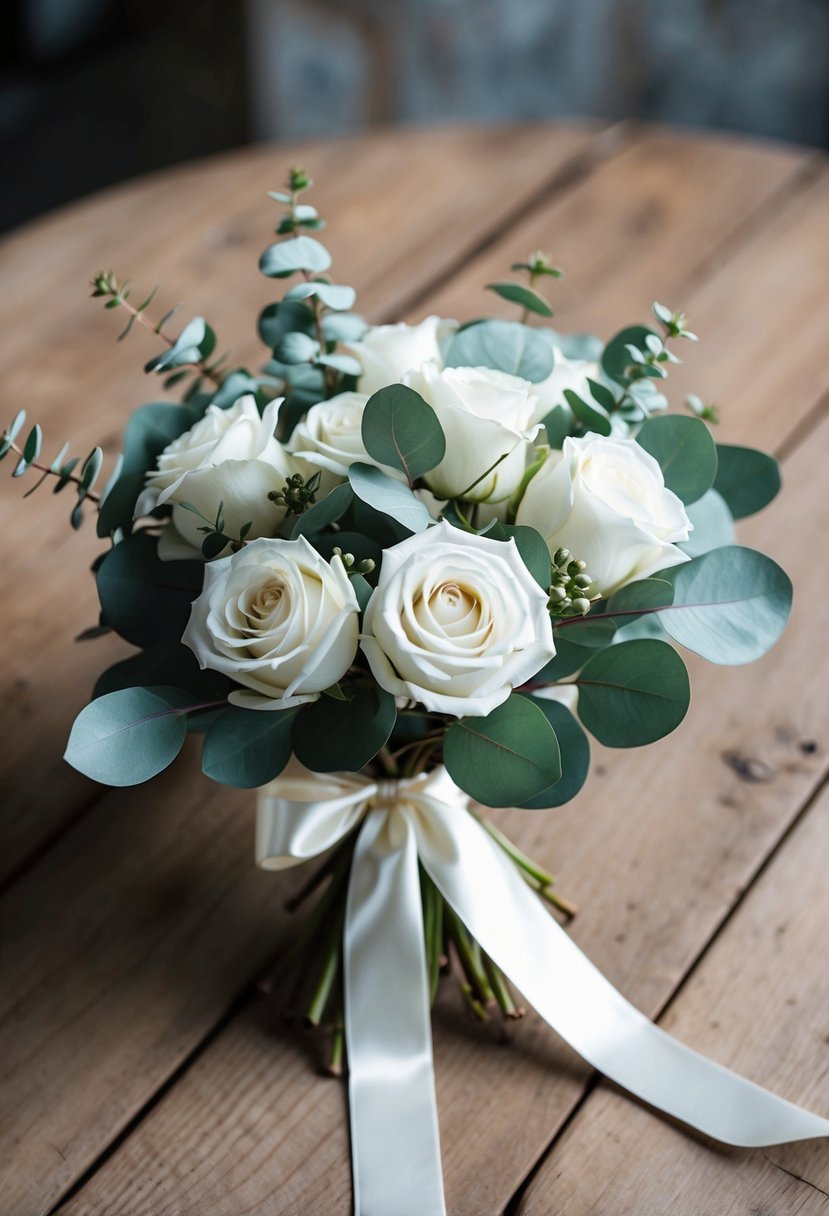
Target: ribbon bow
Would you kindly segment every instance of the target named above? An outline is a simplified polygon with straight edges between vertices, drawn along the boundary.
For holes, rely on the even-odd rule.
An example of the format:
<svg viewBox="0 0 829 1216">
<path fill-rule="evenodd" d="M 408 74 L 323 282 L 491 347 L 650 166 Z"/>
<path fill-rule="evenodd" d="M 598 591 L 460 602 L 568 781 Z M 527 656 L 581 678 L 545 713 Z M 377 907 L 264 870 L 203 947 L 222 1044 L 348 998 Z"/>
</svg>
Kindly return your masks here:
<svg viewBox="0 0 829 1216">
<path fill-rule="evenodd" d="M 432 1052 L 428 985 L 418 858 L 439 891 L 484 950 L 551 1027 L 590 1064 L 637 1097 L 707 1135 L 732 1146 L 757 1147 L 829 1135 L 829 1122 L 775 1095 L 688 1048 L 661 1030 L 621 996 L 550 916 L 508 858 L 468 810 L 468 800 L 442 767 L 410 779 L 373 781 L 359 774 L 281 777 L 259 792 L 256 851 L 259 866 L 281 870 L 324 852 L 362 822 L 353 857 L 347 898 L 344 937 L 345 1028 L 349 1070 L 349 1093 L 355 1216 L 445 1216 Z"/>
</svg>

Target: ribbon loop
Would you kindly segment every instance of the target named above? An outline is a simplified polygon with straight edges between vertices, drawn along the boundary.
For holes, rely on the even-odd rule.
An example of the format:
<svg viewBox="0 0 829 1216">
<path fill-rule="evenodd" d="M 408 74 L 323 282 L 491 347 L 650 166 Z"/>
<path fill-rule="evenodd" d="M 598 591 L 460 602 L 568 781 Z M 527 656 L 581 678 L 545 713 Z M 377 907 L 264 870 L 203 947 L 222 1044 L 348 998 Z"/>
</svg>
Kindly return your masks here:
<svg viewBox="0 0 829 1216">
<path fill-rule="evenodd" d="M 491 958 L 551 1027 L 590 1064 L 649 1104 L 725 1143 L 751 1148 L 829 1135 L 829 1121 L 778 1097 L 677 1042 L 633 1007 L 599 972 L 543 906 L 512 863 L 468 810 L 468 800 L 442 767 L 408 780 L 373 782 L 359 774 L 283 777 L 259 792 L 256 860 L 265 868 L 282 869 L 328 850 L 363 821 L 356 842 L 347 898 L 344 940 L 345 1003 L 355 1216 L 445 1216 L 434 1083 L 427 972 L 418 859 L 446 901 Z"/>
</svg>

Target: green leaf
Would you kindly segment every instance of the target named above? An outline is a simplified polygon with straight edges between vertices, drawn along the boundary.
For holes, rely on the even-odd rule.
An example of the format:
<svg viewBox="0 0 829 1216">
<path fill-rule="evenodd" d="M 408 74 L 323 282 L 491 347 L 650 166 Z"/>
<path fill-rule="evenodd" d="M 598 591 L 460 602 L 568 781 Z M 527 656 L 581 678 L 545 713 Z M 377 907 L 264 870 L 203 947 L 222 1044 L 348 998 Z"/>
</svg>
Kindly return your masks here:
<svg viewBox="0 0 829 1216">
<path fill-rule="evenodd" d="M 588 661 L 578 677 L 579 695 L 578 712 L 583 725 L 603 744 L 610 747 L 634 747 L 656 741 L 671 732 L 685 718 L 690 698 L 689 680 L 683 661 L 669 644 L 652 639 L 621 642 L 597 653 Z"/>
<path fill-rule="evenodd" d="M 259 260 L 259 269 L 266 277 L 285 278 L 298 271 L 317 273 L 326 271 L 331 266 L 331 257 L 323 245 L 311 237 L 300 235 L 295 238 L 275 243 L 267 248 L 262 254 Z"/>
<path fill-rule="evenodd" d="M 364 502 L 378 511 L 393 518 L 413 533 L 425 530 L 433 521 L 425 504 L 418 499 L 409 487 L 386 474 L 376 467 L 360 462 L 356 462 L 349 467 L 349 480 L 354 493 Z"/>
<path fill-rule="evenodd" d="M 353 287 L 322 282 L 313 281 L 297 284 L 288 291 L 285 297 L 286 301 L 300 300 L 316 296 L 329 308 L 339 311 L 344 311 L 351 308 L 356 298 L 356 293 Z"/>
<path fill-rule="evenodd" d="M 774 458 L 761 451 L 744 447 L 719 444 L 717 448 L 719 462 L 714 487 L 726 502 L 734 519 L 743 518 L 759 511 L 771 502 L 779 491 L 781 482 L 779 464 Z"/>
<path fill-rule="evenodd" d="M 215 347 L 215 333 L 202 317 L 196 317 L 188 324 L 171 347 L 149 361 L 145 365 L 145 372 L 164 372 L 173 369 L 198 363 L 202 359 L 209 357 Z"/>
<path fill-rule="evenodd" d="M 462 718 L 449 727 L 444 737 L 444 762 L 451 777 L 469 795 L 486 806 L 496 807 L 514 806 L 533 798 L 559 780 L 561 773 L 559 748 L 555 733 L 546 716 L 531 699 L 513 694 L 486 717 Z"/>
<path fill-rule="evenodd" d="M 128 641 L 142 647 L 179 642 L 188 620 L 192 601 L 201 590 L 204 568 L 202 561 L 161 561 L 157 555 L 157 541 L 143 534 L 136 534 L 120 543 L 107 553 L 96 572 L 97 587 L 103 615 L 112 628 Z"/>
<path fill-rule="evenodd" d="M 300 302 L 281 301 L 267 306 L 260 315 L 258 321 L 258 329 L 261 340 L 269 348 L 274 349 L 282 337 L 289 333 L 300 332 L 310 335 L 314 332 L 315 325 L 313 313 L 307 305 Z"/>
<path fill-rule="evenodd" d="M 149 779 L 168 766 L 180 751 L 186 734 L 186 716 L 180 711 L 188 703 L 177 690 L 164 687 L 148 688 L 138 687 L 112 692 L 93 701 L 81 711 L 72 728 L 65 755 L 66 761 L 83 774 L 101 783 L 118 787 L 138 784 Z"/>
<path fill-rule="evenodd" d="M 296 711 L 291 709 L 273 710 L 253 710 L 232 706 L 217 717 L 205 735 L 202 756 L 202 771 L 214 781 L 236 788 L 254 788 L 265 784 L 280 774 L 290 758 L 292 750 L 291 733 Z"/>
<path fill-rule="evenodd" d="M 544 683 L 557 681 L 579 670 L 588 660 L 591 651 L 600 649 L 611 644 L 616 632 L 616 623 L 612 620 L 593 620 L 588 617 L 572 619 L 572 623 L 564 623 L 554 628 L 554 637 L 556 652 L 554 658 L 534 676 L 534 682 Z"/>
<path fill-rule="evenodd" d="M 560 806 L 570 801 L 581 789 L 588 774 L 590 758 L 590 747 L 587 735 L 569 710 L 560 702 L 535 695 L 529 698 L 544 714 L 554 731 L 560 748 L 561 768 L 561 778 L 535 796 L 520 804 L 523 809 L 540 809 Z"/>
<path fill-rule="evenodd" d="M 487 284 L 487 288 L 502 298 L 518 305 L 534 313 L 548 318 L 554 315 L 552 309 L 542 295 L 534 289 L 524 285 L 507 281 Z"/>
<path fill-rule="evenodd" d="M 593 379 L 588 378 L 587 381 L 592 397 L 602 408 L 605 412 L 610 413 L 615 409 L 616 403 L 616 399 L 610 389 L 605 385 Z"/>
<path fill-rule="evenodd" d="M 660 465 L 667 488 L 674 492 L 685 504 L 691 504 L 703 496 L 712 487 L 717 471 L 717 449 L 706 424 L 699 419 L 680 415 L 667 415 L 646 420 L 636 436 L 637 441 Z"/>
<path fill-rule="evenodd" d="M 359 376 L 362 371 L 362 365 L 352 356 L 341 353 L 319 355 L 316 362 L 325 367 L 330 367 L 346 376 Z"/>
<path fill-rule="evenodd" d="M 776 563 L 761 553 L 739 546 L 723 546 L 681 565 L 659 572 L 658 577 L 672 583 L 674 590 L 674 607 L 659 614 L 661 624 L 674 640 L 712 662 L 724 665 L 740 665 L 753 661 L 766 653 L 780 637 L 789 617 L 792 599 L 792 587 L 789 579 Z"/>
<path fill-rule="evenodd" d="M 138 686 L 168 685 L 184 691 L 194 704 L 225 699 L 230 691 L 237 686 L 227 676 L 209 669 L 201 670 L 192 650 L 180 643 L 176 645 L 153 647 L 139 652 L 107 669 L 97 680 L 92 695 L 96 698 L 118 690 Z"/>
<path fill-rule="evenodd" d="M 349 343 L 359 341 L 365 333 L 368 327 L 364 318 L 358 314 L 341 312 L 337 314 L 328 314 L 322 318 L 323 334 L 327 342 L 345 342 Z"/>
<path fill-rule="evenodd" d="M 535 383 L 545 380 L 553 370 L 554 360 L 553 348 L 542 332 L 517 322 L 497 320 L 485 320 L 467 326 L 457 332 L 449 344 L 445 355 L 446 367 L 485 367 L 515 375 Z"/>
<path fill-rule="evenodd" d="M 673 585 L 664 578 L 644 578 L 633 582 L 622 588 L 611 596 L 604 611 L 608 613 L 621 614 L 627 619 L 616 621 L 617 626 L 634 621 L 643 612 L 651 612 L 656 609 L 671 605 L 673 601 L 674 591 Z M 578 627 L 573 627 L 573 632 L 578 632 Z"/>
<path fill-rule="evenodd" d="M 362 439 L 367 452 L 381 464 L 398 469 L 405 475 L 410 485 L 418 478 L 436 466 L 444 458 L 446 446 L 444 433 L 435 412 L 416 391 L 403 385 L 396 384 L 381 389 L 370 397 L 365 406 L 361 427 Z"/>
<path fill-rule="evenodd" d="M 586 429 L 603 436 L 610 436 L 612 429 L 610 420 L 603 414 L 596 410 L 570 389 L 564 389 L 564 396 L 574 415 Z"/>
<path fill-rule="evenodd" d="M 678 543 L 678 547 L 690 557 L 697 557 L 724 545 L 733 545 L 735 541 L 734 521 L 726 502 L 715 489 L 711 489 L 699 499 L 687 508 L 687 514 L 693 526 L 689 539 Z"/>
<path fill-rule="evenodd" d="M 371 684 L 362 684 L 352 690 L 344 689 L 348 698 L 344 702 L 325 696 L 301 709 L 294 724 L 293 745 L 298 760 L 312 771 L 320 772 L 339 771 L 357 771 L 370 762 L 387 741 L 393 729 L 397 714 L 395 696 Z"/>
<path fill-rule="evenodd" d="M 621 330 L 606 346 L 601 357 L 601 367 L 607 377 L 617 383 L 625 384 L 626 370 L 632 363 L 632 359 L 627 348 L 630 344 L 638 349 L 646 348 L 646 340 L 649 335 L 654 335 L 655 331 L 645 326 L 635 325 Z"/>
<path fill-rule="evenodd" d="M 313 361 L 319 349 L 319 343 L 311 336 L 300 331 L 293 331 L 285 334 L 276 342 L 275 353 L 276 357 L 283 363 L 290 365 L 305 363 Z"/>
<path fill-rule="evenodd" d="M 549 551 L 543 537 L 534 529 L 525 525 L 510 525 L 497 522 L 485 533 L 489 538 L 504 541 L 514 540 L 523 562 L 537 583 L 545 590 L 549 588 L 551 581 L 551 561 Z"/>
<path fill-rule="evenodd" d="M 291 539 L 296 539 L 300 536 L 310 536 L 328 527 L 342 517 L 351 505 L 354 495 L 351 485 L 344 483 L 335 487 L 323 498 L 298 517 L 291 533 Z"/>
<path fill-rule="evenodd" d="M 562 450 L 564 439 L 571 434 L 572 424 L 572 415 L 563 405 L 556 405 L 544 418 L 543 423 L 547 436 L 547 442 L 552 449 Z"/>
</svg>

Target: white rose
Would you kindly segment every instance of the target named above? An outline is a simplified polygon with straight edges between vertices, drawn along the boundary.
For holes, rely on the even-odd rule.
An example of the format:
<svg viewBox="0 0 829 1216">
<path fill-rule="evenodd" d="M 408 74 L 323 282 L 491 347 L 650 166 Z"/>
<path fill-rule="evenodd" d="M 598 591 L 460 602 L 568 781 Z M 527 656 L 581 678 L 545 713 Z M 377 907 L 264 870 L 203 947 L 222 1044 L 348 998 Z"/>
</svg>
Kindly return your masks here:
<svg viewBox="0 0 829 1216">
<path fill-rule="evenodd" d="M 405 374 L 428 361 L 442 365 L 441 340 L 457 326 L 456 322 L 431 316 L 414 327 L 406 324 L 383 325 L 370 328 L 359 342 L 347 344 L 346 349 L 355 356 L 362 365 L 363 371 L 359 379 L 359 390 L 369 396 L 387 385 L 401 382 Z"/>
<path fill-rule="evenodd" d="M 509 498 L 518 487 L 534 453 L 533 441 L 542 427 L 536 417 L 538 404 L 531 383 L 516 376 L 486 368 L 452 368 L 441 370 L 432 362 L 405 377 L 405 383 L 415 389 L 434 409 L 445 435 L 446 451 L 443 460 L 425 476 L 424 480 L 437 496 L 446 499 L 459 496 L 477 481 L 466 497 L 472 502 L 498 502 Z M 502 456 L 506 456 L 488 476 L 476 481 Z"/>
<path fill-rule="evenodd" d="M 529 573 L 513 541 L 501 542 L 462 531 L 444 522 L 385 550 L 377 587 L 365 612 L 361 644 L 378 684 L 395 695 L 416 700 L 430 711 L 456 716 L 488 714 L 548 662 L 555 652 L 546 594 Z"/>
<path fill-rule="evenodd" d="M 378 464 L 366 451 L 363 443 L 361 429 L 364 410 L 368 398 L 364 393 L 344 392 L 313 406 L 295 428 L 290 443 L 290 450 L 296 458 L 317 469 L 322 470 L 321 493 L 326 494 L 337 484 L 347 478 L 350 465 L 356 462 Z M 397 477 L 403 475 L 394 470 L 386 469 L 389 474 Z"/>
<path fill-rule="evenodd" d="M 251 691 L 233 691 L 228 699 L 234 704 L 254 709 L 275 710 L 314 700 L 348 671 L 357 653 L 359 607 L 353 587 L 338 556 L 328 564 L 304 538 L 293 541 L 266 538 L 255 541 L 233 555 L 206 564 L 203 593 L 194 601 L 183 639 L 197 657 L 201 667 L 221 671 Z"/>
<path fill-rule="evenodd" d="M 139 514 L 166 504 L 173 506 L 172 524 L 176 535 L 167 538 L 161 556 L 185 555 L 187 545 L 200 549 L 204 534 L 199 531 L 205 520 L 179 504 L 190 504 L 212 523 L 222 502 L 226 534 L 236 537 L 247 522 L 251 523 L 249 538 L 272 534 L 285 511 L 268 500 L 268 492 L 281 489 L 287 476 L 295 471 L 295 463 L 274 435 L 281 399 L 271 402 L 260 416 L 254 398 L 247 394 L 226 409 L 209 405 L 203 418 L 164 449 L 153 472 L 147 476 L 147 488 L 137 508 Z M 176 551 L 176 541 L 185 543 L 183 550 Z"/>
<path fill-rule="evenodd" d="M 560 405 L 569 410 L 564 394 L 564 390 L 571 390 L 583 399 L 592 404 L 592 398 L 587 380 L 599 380 L 599 366 L 597 362 L 566 358 L 558 346 L 554 346 L 555 363 L 552 371 L 547 378 L 533 386 L 539 401 L 541 419 L 556 406 Z"/>
<path fill-rule="evenodd" d="M 543 466 L 529 483 L 517 512 L 516 523 L 533 527 L 544 537 L 552 555 L 562 545 L 587 563 L 587 570 L 601 595 L 608 595 L 628 583 L 688 559 L 672 542 L 686 540 L 692 527 L 680 498 L 666 488 L 659 464 L 634 440 L 589 436 L 565 439 L 562 452 L 552 452 Z"/>
</svg>

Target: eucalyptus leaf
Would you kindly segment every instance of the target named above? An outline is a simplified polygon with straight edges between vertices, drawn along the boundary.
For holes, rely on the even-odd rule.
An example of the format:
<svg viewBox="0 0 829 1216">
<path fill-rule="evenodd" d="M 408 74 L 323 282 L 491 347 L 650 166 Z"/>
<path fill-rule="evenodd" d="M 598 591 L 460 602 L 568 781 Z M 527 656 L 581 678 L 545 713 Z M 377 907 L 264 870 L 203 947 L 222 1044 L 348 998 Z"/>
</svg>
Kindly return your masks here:
<svg viewBox="0 0 829 1216">
<path fill-rule="evenodd" d="M 628 348 L 632 346 L 638 349 L 645 347 L 648 336 L 656 336 L 652 329 L 638 324 L 623 329 L 606 345 L 601 357 L 601 366 L 605 375 L 614 382 L 624 384 L 626 379 L 626 370 L 633 361 Z"/>
<path fill-rule="evenodd" d="M 519 323 L 499 320 L 484 320 L 467 326 L 457 332 L 448 344 L 445 357 L 446 367 L 485 367 L 509 373 L 537 383 L 547 378 L 553 370 L 554 362 L 553 348 L 540 331 Z"/>
<path fill-rule="evenodd" d="M 293 731 L 293 747 L 298 760 L 308 768 L 317 772 L 342 771 L 357 771 L 370 762 L 387 741 L 393 729 L 397 714 L 395 696 L 372 684 L 362 684 L 346 693 L 347 699 L 342 702 L 326 696 L 302 708 L 295 721 Z"/>
<path fill-rule="evenodd" d="M 140 533 L 124 540 L 107 553 L 96 572 L 96 580 L 102 612 L 108 624 L 127 641 L 142 647 L 179 642 L 188 620 L 192 601 L 201 589 L 205 565 L 200 561 L 161 561 L 157 555 L 157 543 L 152 537 Z"/>
<path fill-rule="evenodd" d="M 610 747 L 632 747 L 654 742 L 671 732 L 684 719 L 690 699 L 690 686 L 684 663 L 672 646 L 659 640 L 645 639 L 621 642 L 598 652 L 590 658 L 578 676 L 579 697 L 578 712 L 583 725 L 603 744 Z"/>
<path fill-rule="evenodd" d="M 487 284 L 487 289 L 492 291 L 500 297 L 534 313 L 548 318 L 553 316 L 553 310 L 541 294 L 531 287 L 517 283 L 507 281 Z"/>
<path fill-rule="evenodd" d="M 512 806 L 527 802 L 558 781 L 561 775 L 561 760 L 556 735 L 546 715 L 532 699 L 512 693 L 509 698 L 485 717 L 460 718 L 447 729 L 444 740 L 444 762 L 451 777 L 471 797 L 489 807 Z"/>
<path fill-rule="evenodd" d="M 646 420 L 636 436 L 637 441 L 660 465 L 667 488 L 674 492 L 685 504 L 694 503 L 710 489 L 717 473 L 717 449 L 706 423 L 697 418 L 680 415 L 667 415 Z"/>
<path fill-rule="evenodd" d="M 332 284 L 325 282 L 312 281 L 297 284 L 286 293 L 285 299 L 289 301 L 300 300 L 316 296 L 329 308 L 340 311 L 344 311 L 351 308 L 356 298 L 356 291 L 351 286 Z"/>
<path fill-rule="evenodd" d="M 715 489 L 710 489 L 699 499 L 687 507 L 687 514 L 693 526 L 691 533 L 687 541 L 678 542 L 678 547 L 690 557 L 698 557 L 718 547 L 735 544 L 734 519 L 724 499 Z"/>
<path fill-rule="evenodd" d="M 542 536 L 534 529 L 525 525 L 510 525 L 497 522 L 486 533 L 490 538 L 505 541 L 514 540 L 523 562 L 537 583 L 546 591 L 551 584 L 551 561 L 548 547 Z"/>
<path fill-rule="evenodd" d="M 267 306 L 259 316 L 258 327 L 260 337 L 264 344 L 273 350 L 282 337 L 289 333 L 300 332 L 310 335 L 314 334 L 315 323 L 312 311 L 306 304 L 298 301 L 281 301 Z"/>
<path fill-rule="evenodd" d="M 177 690 L 165 687 L 135 687 L 113 692 L 94 700 L 81 711 L 72 728 L 64 757 L 69 764 L 88 777 L 103 784 L 120 787 L 134 785 L 148 780 L 168 766 L 180 751 L 186 734 L 186 715 L 181 712 L 188 700 Z"/>
<path fill-rule="evenodd" d="M 778 640 L 788 620 L 792 601 L 791 581 L 776 563 L 761 553 L 741 546 L 723 546 L 683 564 L 660 572 L 658 577 L 672 583 L 674 590 L 674 607 L 659 614 L 662 626 L 675 641 L 714 663 L 725 665 L 742 665 L 763 656 Z"/>
<path fill-rule="evenodd" d="M 174 687 L 190 697 L 194 704 L 225 699 L 236 685 L 226 676 L 210 669 L 201 669 L 193 652 L 182 643 L 174 645 L 151 647 L 120 661 L 103 672 L 94 686 L 93 699 L 129 687 L 165 685 Z"/>
<path fill-rule="evenodd" d="M 580 396 L 570 389 L 564 389 L 564 396 L 573 414 L 586 429 L 606 437 L 610 435 L 612 430 L 610 420 L 601 412 L 583 400 Z"/>
<path fill-rule="evenodd" d="M 532 703 L 540 709 L 554 730 L 560 750 L 561 768 L 561 777 L 534 797 L 520 804 L 523 809 L 540 809 L 561 806 L 573 799 L 584 784 L 589 770 L 590 750 L 588 737 L 576 719 L 566 706 L 555 700 L 536 695 L 531 697 Z"/>
<path fill-rule="evenodd" d="M 292 754 L 292 725 L 297 712 L 293 709 L 254 710 L 233 706 L 220 714 L 209 728 L 204 739 L 202 758 L 202 771 L 214 781 L 236 788 L 256 788 L 279 776 Z"/>
<path fill-rule="evenodd" d="M 734 518 L 739 519 L 753 514 L 762 509 L 772 501 L 780 489 L 781 480 L 779 464 L 773 457 L 755 449 L 730 445 L 717 445 L 719 461 L 714 487 L 725 501 Z"/>
<path fill-rule="evenodd" d="M 311 237 L 302 235 L 270 245 L 259 258 L 259 270 L 268 277 L 285 278 L 299 271 L 304 271 L 315 274 L 326 271 L 331 266 L 331 257 L 323 245 Z"/>
<path fill-rule="evenodd" d="M 354 492 L 363 502 L 400 523 L 412 533 L 424 531 L 433 521 L 425 504 L 417 498 L 411 489 L 374 466 L 357 461 L 349 467 L 349 481 Z"/>
<path fill-rule="evenodd" d="M 291 533 L 291 539 L 296 539 L 300 536 L 310 536 L 325 529 L 338 520 L 347 512 L 353 501 L 354 493 L 348 482 L 335 487 L 326 495 L 297 518 Z"/>
<path fill-rule="evenodd" d="M 437 465 L 444 457 L 446 448 L 445 435 L 435 412 L 416 391 L 401 384 L 395 384 L 381 389 L 370 397 L 364 408 L 361 427 L 362 440 L 368 454 L 380 463 L 402 471 L 410 484 Z"/>
</svg>

